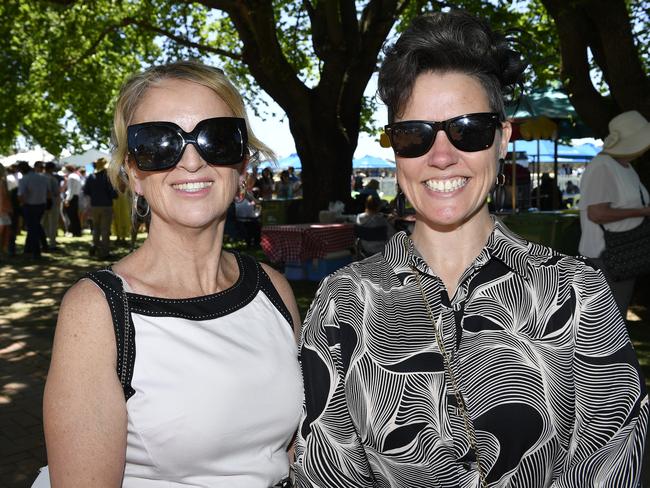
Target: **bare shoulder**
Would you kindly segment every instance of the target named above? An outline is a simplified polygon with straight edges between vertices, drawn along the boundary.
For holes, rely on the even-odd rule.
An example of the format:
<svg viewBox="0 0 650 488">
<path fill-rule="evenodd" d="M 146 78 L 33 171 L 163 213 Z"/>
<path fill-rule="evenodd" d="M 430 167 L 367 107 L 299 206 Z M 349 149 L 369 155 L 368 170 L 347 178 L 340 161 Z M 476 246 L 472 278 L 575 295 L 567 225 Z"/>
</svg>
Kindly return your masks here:
<svg viewBox="0 0 650 488">
<path fill-rule="evenodd" d="M 272 283 L 278 292 L 284 303 L 291 315 L 293 320 L 294 334 L 298 337 L 299 335 L 301 320 L 299 312 L 293 291 L 283 274 L 280 273 L 267 264 L 261 263 L 262 267 L 269 277 Z"/>
<path fill-rule="evenodd" d="M 291 287 L 286 279 L 283 274 L 274 269 L 270 266 L 264 263 L 260 263 L 262 267 L 267 274 L 271 280 L 274 286 L 287 305 L 287 299 L 289 299 L 295 303 L 295 298 Z"/>
<path fill-rule="evenodd" d="M 67 291 L 62 301 L 58 316 L 56 335 L 69 334 L 79 338 L 88 335 L 100 340 L 105 336 L 114 342 L 111 313 L 103 291 L 89 279 L 83 279 L 78 282 Z"/>
<path fill-rule="evenodd" d="M 56 328 L 50 367 L 46 383 L 43 406 L 45 435 L 52 480 L 57 486 L 118 486 L 123 472 L 126 440 L 126 412 L 124 396 L 116 372 L 116 345 L 110 310 L 102 291 L 89 280 L 82 280 L 68 290 L 62 301 Z"/>
<path fill-rule="evenodd" d="M 115 368 L 117 351 L 111 313 L 103 292 L 90 280 L 84 279 L 72 286 L 65 294 L 59 312 L 55 333 L 50 371 L 55 377 L 60 373 L 66 374 L 71 372 L 80 373 L 88 366 L 92 366 L 92 371 L 109 370 Z"/>
</svg>

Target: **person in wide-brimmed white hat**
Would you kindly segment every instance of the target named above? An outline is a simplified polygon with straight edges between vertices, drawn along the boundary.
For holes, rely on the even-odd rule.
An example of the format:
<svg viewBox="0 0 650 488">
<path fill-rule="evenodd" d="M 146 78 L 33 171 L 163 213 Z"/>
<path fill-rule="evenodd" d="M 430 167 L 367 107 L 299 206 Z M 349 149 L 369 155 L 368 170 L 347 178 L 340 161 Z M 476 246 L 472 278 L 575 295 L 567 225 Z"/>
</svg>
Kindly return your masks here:
<svg viewBox="0 0 650 488">
<path fill-rule="evenodd" d="M 649 197 L 648 192 L 630 162 L 650 149 L 650 123 L 637 111 L 627 111 L 613 118 L 609 123 L 609 135 L 604 139 L 603 150 L 588 165 L 581 179 L 580 217 L 582 233 L 579 248 L 581 254 L 591 258 L 604 271 L 620 310 L 624 318 L 634 289 L 634 279 L 615 281 L 609 275 L 600 258 L 605 248 L 605 242 L 601 225 L 608 230 L 617 232 L 630 230 L 641 224 L 644 216 L 650 216 Z"/>
</svg>

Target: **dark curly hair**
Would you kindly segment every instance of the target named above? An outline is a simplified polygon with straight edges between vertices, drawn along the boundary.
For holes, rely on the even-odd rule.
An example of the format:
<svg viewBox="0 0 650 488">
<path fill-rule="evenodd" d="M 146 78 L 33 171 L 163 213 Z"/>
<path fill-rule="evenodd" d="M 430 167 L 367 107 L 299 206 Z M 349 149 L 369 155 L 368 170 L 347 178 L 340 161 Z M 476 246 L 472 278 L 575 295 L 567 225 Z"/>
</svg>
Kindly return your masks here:
<svg viewBox="0 0 650 488">
<path fill-rule="evenodd" d="M 491 109 L 500 114 L 501 120 L 505 120 L 505 100 L 513 94 L 515 88 L 523 83 L 523 74 L 527 64 L 511 46 L 511 41 L 503 35 L 493 31 L 487 23 L 461 10 L 454 10 L 447 13 L 437 12 L 416 17 L 395 43 L 384 50 L 385 58 L 379 73 L 378 86 L 379 97 L 387 105 L 390 122 L 401 115 L 410 96 L 417 77 L 424 72 L 457 72 L 466 74 L 478 80 L 485 89 Z"/>
</svg>

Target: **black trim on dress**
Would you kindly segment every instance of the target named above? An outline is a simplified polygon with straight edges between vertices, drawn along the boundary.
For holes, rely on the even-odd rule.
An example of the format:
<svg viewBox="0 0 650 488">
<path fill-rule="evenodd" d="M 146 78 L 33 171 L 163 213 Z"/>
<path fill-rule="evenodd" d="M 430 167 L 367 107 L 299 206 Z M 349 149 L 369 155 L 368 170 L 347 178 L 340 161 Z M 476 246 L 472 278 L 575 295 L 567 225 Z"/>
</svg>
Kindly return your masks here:
<svg viewBox="0 0 650 488">
<path fill-rule="evenodd" d="M 293 332 L 293 321 L 290 313 L 268 275 L 253 257 L 233 251 L 237 260 L 240 276 L 233 286 L 221 292 L 204 296 L 182 299 L 161 298 L 126 292 L 122 280 L 110 267 L 87 273 L 84 277 L 96 283 L 104 293 L 110 309 L 115 332 L 117 353 L 117 373 L 127 401 L 136 391 L 131 386 L 136 356 L 135 330 L 131 313 L 149 316 L 163 316 L 183 318 L 191 320 L 209 320 L 225 316 L 248 305 L 261 290 L 286 320 Z"/>
<path fill-rule="evenodd" d="M 116 371 L 127 401 L 136 392 L 131 386 L 135 361 L 135 330 L 124 290 L 122 280 L 109 268 L 87 273 L 84 277 L 91 280 L 103 291 L 111 312 L 116 340 L 117 356 L 117 364 Z"/>
</svg>

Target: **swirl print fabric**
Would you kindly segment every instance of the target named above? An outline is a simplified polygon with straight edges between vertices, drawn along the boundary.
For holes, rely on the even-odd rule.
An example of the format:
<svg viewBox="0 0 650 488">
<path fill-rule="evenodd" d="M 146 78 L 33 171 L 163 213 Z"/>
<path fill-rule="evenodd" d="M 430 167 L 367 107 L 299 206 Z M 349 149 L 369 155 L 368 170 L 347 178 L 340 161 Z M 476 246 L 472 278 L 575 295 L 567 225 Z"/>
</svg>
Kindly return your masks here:
<svg viewBox="0 0 650 488">
<path fill-rule="evenodd" d="M 297 440 L 296 476 L 299 487 L 474 488 L 481 486 L 476 461 L 435 337 L 433 327 L 414 274 L 419 272 L 425 294 L 437 322 L 476 433 L 480 461 L 490 487 L 560 488 L 593 487 L 636 487 L 638 482 L 649 409 L 644 381 L 622 319 L 602 273 L 583 259 L 561 255 L 546 247 L 524 241 L 497 221 L 485 247 L 461 278 L 454 296 L 450 300 L 443 284 L 422 259 L 405 233 L 397 233 L 388 243 L 384 252 L 340 270 L 322 282 L 303 327 L 301 357 L 305 387 L 305 405 Z"/>
</svg>

